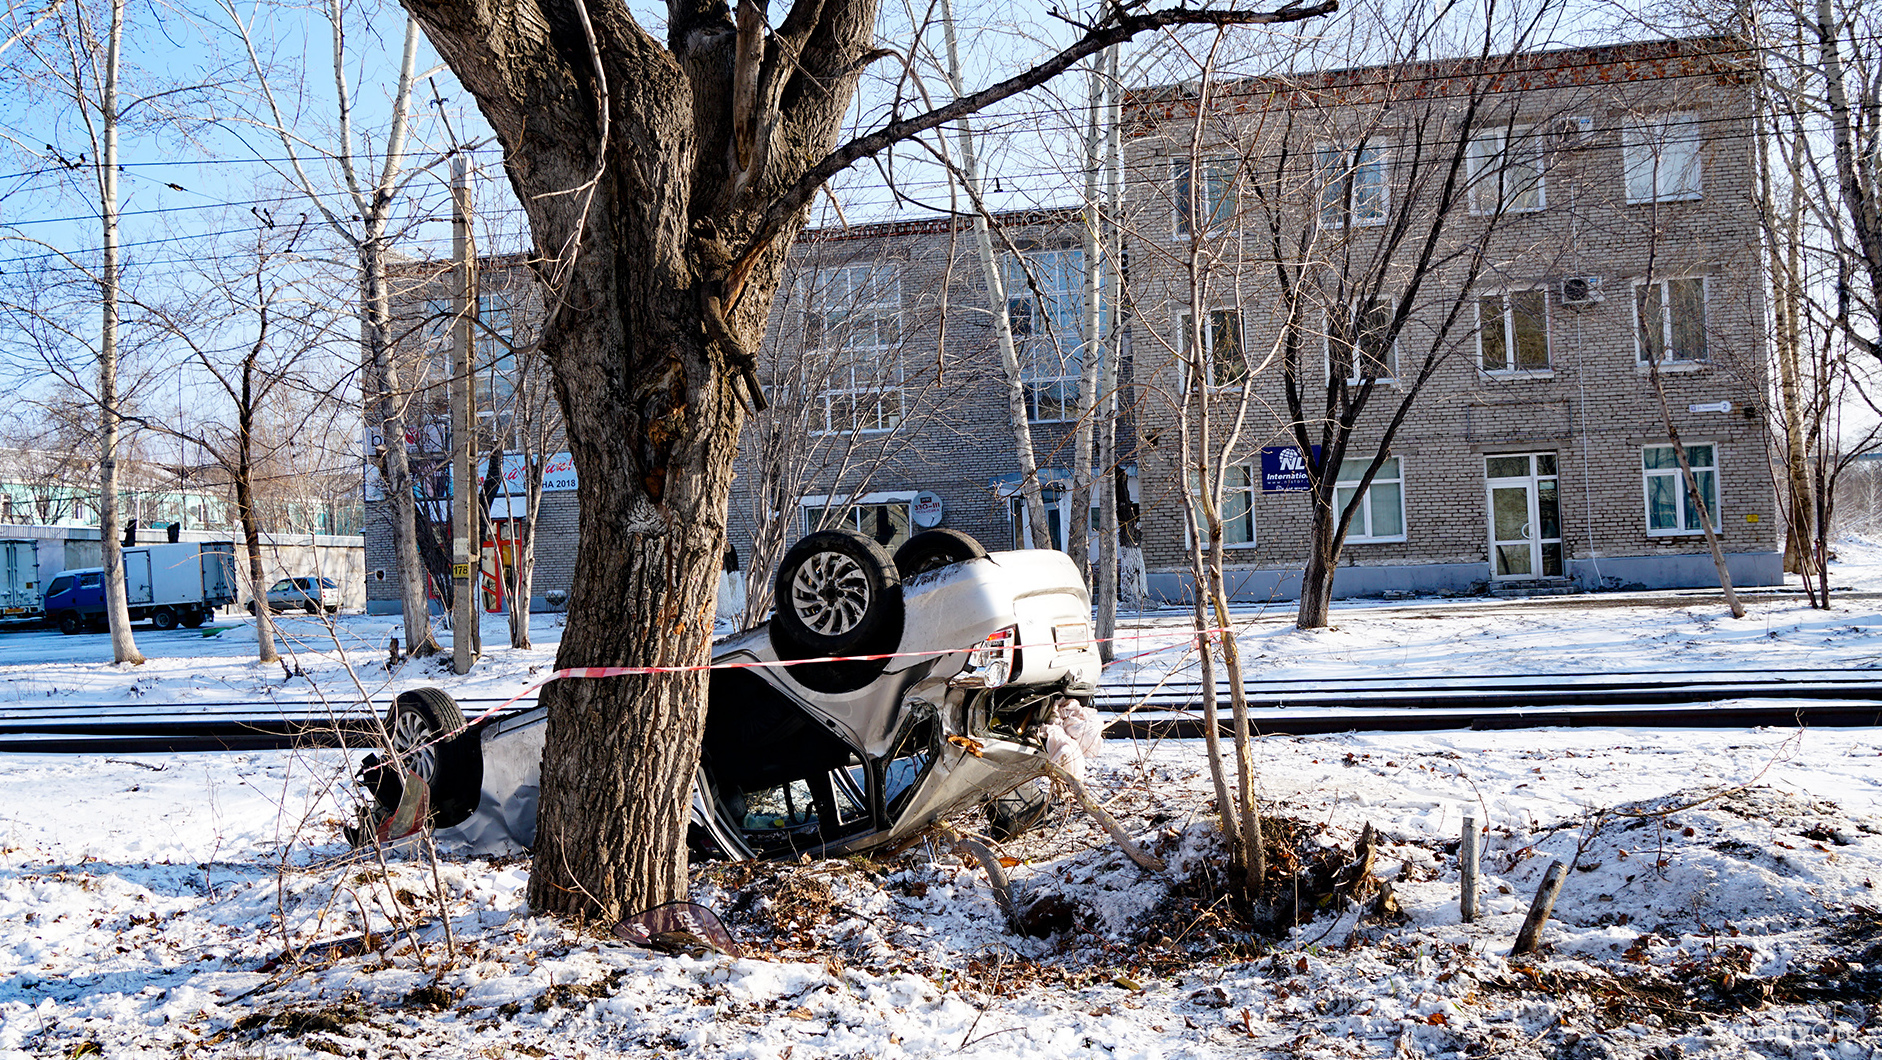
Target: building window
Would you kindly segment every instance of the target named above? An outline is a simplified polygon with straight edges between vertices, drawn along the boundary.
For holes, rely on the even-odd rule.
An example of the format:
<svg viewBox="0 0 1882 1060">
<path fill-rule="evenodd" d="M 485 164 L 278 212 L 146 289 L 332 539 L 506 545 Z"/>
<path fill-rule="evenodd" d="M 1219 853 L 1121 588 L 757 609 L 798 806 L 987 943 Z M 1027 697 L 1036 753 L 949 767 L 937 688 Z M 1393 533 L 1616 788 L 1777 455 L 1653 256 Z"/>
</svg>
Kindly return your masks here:
<svg viewBox="0 0 1882 1060">
<path fill-rule="evenodd" d="M 1477 136 L 1471 142 L 1468 156 L 1470 207 L 1473 213 L 1490 214 L 1500 211 L 1521 212 L 1542 210 L 1545 205 L 1543 174 L 1545 156 L 1540 139 L 1532 135 L 1530 129 L 1519 128 Z"/>
<path fill-rule="evenodd" d="M 510 403 L 516 384 L 515 342 L 517 313 L 511 296 L 505 292 L 496 292 L 478 297 L 478 317 L 472 328 L 477 404 L 480 409 L 495 410 Z"/>
<path fill-rule="evenodd" d="M 886 262 L 815 270 L 806 297 L 805 337 L 807 346 L 821 355 L 809 390 L 821 407 L 811 419 L 814 434 L 840 434 L 890 430 L 900 425 L 903 415 L 899 281 L 893 266 Z M 815 385 L 814 376 L 822 376 L 822 386 Z"/>
<path fill-rule="evenodd" d="M 1318 147 L 1315 154 L 1315 173 L 1320 196 L 1320 217 L 1322 224 L 1330 226 L 1380 224 L 1385 220 L 1388 207 L 1385 154 L 1380 148 L 1364 146 L 1353 147 L 1329 144 Z"/>
<path fill-rule="evenodd" d="M 1197 230 L 1193 220 L 1198 210 L 1205 219 L 1204 231 L 1218 230 L 1232 218 L 1239 208 L 1236 180 L 1238 159 L 1228 157 L 1203 159 L 1181 158 L 1172 159 L 1175 236 L 1186 237 Z"/>
<path fill-rule="evenodd" d="M 1388 457 L 1379 468 L 1360 503 L 1348 530 L 1347 541 L 1402 541 L 1406 539 L 1403 499 L 1403 479 L 1399 457 Z M 1360 481 L 1371 462 L 1371 458 L 1345 459 L 1341 464 L 1335 491 L 1336 514 L 1344 509 L 1358 490 Z"/>
<path fill-rule="evenodd" d="M 863 496 L 850 503 L 832 503 L 828 497 L 806 497 L 801 503 L 803 531 L 806 535 L 819 529 L 838 528 L 854 530 L 878 542 L 891 553 L 909 539 L 911 526 L 910 511 L 912 495 L 880 494 Z"/>
<path fill-rule="evenodd" d="M 1538 289 L 1506 292 L 1479 296 L 1477 302 L 1480 367 L 1487 373 L 1546 371 L 1550 366 L 1546 291 Z"/>
<path fill-rule="evenodd" d="M 1083 370 L 1082 339 L 1084 307 L 1084 258 L 1082 250 L 1070 249 L 1037 252 L 1004 258 L 1007 308 L 1027 402 L 1029 421 L 1042 422 L 1071 420 L 1077 417 L 1079 387 Z"/>
<path fill-rule="evenodd" d="M 1662 363 L 1703 362 L 1708 359 L 1705 321 L 1706 281 L 1702 278 L 1676 278 L 1635 285 L 1637 360 L 1643 365 L 1652 360 Z"/>
<path fill-rule="evenodd" d="M 1630 123 L 1623 129 L 1623 162 L 1627 201 L 1634 204 L 1660 201 L 1691 200 L 1701 198 L 1701 168 L 1700 149 L 1702 122 L 1696 113 L 1683 112 Z"/>
<path fill-rule="evenodd" d="M 1223 525 L 1222 545 L 1226 548 L 1253 548 L 1256 544 L 1254 506 L 1260 471 L 1254 466 L 1248 464 L 1228 465 L 1222 469 L 1222 488 L 1219 512 Z M 1204 548 L 1212 543 L 1202 504 L 1202 482 L 1193 471 L 1190 476 L 1192 500 L 1197 525 Z"/>
<path fill-rule="evenodd" d="M 1701 497 L 1697 499 L 1684 482 L 1674 447 L 1670 445 L 1651 445 L 1643 448 L 1643 470 L 1648 532 L 1652 534 L 1682 534 L 1703 532 L 1698 499 L 1703 498 L 1705 511 L 1711 514 L 1714 531 L 1720 527 L 1717 487 L 1716 448 L 1711 444 L 1687 444 L 1684 449 Z"/>
<path fill-rule="evenodd" d="M 1337 373 L 1350 384 L 1357 385 L 1367 380 L 1392 382 L 1396 372 L 1397 341 L 1391 330 L 1395 307 L 1389 300 L 1373 298 L 1354 303 L 1348 316 L 1328 322 L 1325 339 L 1329 373 Z"/>
<path fill-rule="evenodd" d="M 1183 377 L 1185 390 L 1192 385 L 1195 367 L 1199 361 L 1210 386 L 1238 386 L 1246 380 L 1249 371 L 1243 339 L 1241 310 L 1235 308 L 1208 310 L 1201 336 L 1203 348 L 1199 359 L 1191 349 L 1192 317 L 1187 311 L 1180 317 L 1181 337 L 1178 344 L 1183 351 Z"/>
</svg>

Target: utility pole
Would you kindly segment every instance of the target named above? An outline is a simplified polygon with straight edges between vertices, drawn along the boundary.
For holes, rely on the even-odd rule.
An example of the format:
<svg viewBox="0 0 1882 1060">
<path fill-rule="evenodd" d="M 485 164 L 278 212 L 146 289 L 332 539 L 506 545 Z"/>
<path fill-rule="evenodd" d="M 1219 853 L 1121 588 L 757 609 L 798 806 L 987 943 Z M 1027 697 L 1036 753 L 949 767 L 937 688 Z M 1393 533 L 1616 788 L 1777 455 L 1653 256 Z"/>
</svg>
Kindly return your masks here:
<svg viewBox="0 0 1882 1060">
<path fill-rule="evenodd" d="M 456 285 L 454 300 L 452 396 L 453 418 L 453 671 L 460 675 L 468 673 L 477 655 L 476 633 L 479 622 L 475 577 L 481 564 L 477 536 L 475 468 L 477 418 L 475 414 L 471 319 L 475 311 L 473 265 L 470 249 L 470 201 L 468 183 L 468 156 L 460 152 L 452 160 L 453 238 Z"/>
</svg>

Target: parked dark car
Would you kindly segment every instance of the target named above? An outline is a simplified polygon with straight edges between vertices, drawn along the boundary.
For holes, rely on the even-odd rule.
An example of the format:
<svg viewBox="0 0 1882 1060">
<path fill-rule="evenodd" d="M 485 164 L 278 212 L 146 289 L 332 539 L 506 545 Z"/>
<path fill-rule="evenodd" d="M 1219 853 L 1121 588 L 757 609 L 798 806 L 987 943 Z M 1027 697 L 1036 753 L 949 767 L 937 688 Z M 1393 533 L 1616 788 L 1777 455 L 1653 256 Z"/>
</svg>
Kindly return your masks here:
<svg viewBox="0 0 1882 1060">
<path fill-rule="evenodd" d="M 872 540 L 849 530 L 811 533 L 786 553 L 776 577 L 777 612 L 769 623 L 718 644 L 714 664 L 761 663 L 891 653 L 901 657 L 713 670 L 688 842 L 697 856 L 724 858 L 843 855 L 894 845 L 947 816 L 999 798 L 1045 775 L 1046 731 L 1061 709 L 1087 706 L 1101 669 L 1091 637 L 1089 594 L 1069 556 L 1044 549 L 987 554 L 970 536 L 946 529 L 917 534 L 892 556 Z M 436 738 L 464 726 L 462 713 L 445 692 L 427 687 L 399 695 L 387 719 L 394 753 L 430 786 L 432 819 L 442 843 L 462 850 L 495 853 L 528 848 L 533 841 L 546 709 L 539 707 L 485 722 L 448 741 Z M 362 772 L 387 817 L 399 803 L 401 784 L 374 757 Z M 1004 803 L 1009 831 L 1042 805 L 1035 795 Z"/>
</svg>

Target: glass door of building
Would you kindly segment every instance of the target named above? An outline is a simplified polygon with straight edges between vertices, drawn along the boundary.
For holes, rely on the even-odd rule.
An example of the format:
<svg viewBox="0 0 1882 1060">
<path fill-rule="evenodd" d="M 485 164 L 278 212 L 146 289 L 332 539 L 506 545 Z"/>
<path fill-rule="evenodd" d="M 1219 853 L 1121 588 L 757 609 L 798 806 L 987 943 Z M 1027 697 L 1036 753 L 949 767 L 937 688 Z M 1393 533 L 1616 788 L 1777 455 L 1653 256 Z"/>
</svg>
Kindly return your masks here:
<svg viewBox="0 0 1882 1060">
<path fill-rule="evenodd" d="M 1510 581 L 1563 577 L 1564 569 L 1556 459 L 1553 453 L 1486 455 L 1486 482 L 1492 579 Z"/>
</svg>

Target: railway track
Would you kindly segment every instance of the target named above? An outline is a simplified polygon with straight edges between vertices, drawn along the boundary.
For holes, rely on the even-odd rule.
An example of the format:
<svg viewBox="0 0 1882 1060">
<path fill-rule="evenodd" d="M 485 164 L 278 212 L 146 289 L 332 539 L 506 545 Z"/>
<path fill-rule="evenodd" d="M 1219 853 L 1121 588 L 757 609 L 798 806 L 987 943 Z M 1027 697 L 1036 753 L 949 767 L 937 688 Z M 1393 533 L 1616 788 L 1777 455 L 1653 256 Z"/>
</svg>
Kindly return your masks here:
<svg viewBox="0 0 1882 1060">
<path fill-rule="evenodd" d="M 1418 731 L 1565 726 L 1600 727 L 1649 724 L 1671 727 L 1882 726 L 1882 670 L 1795 669 L 1747 672 L 1651 672 L 1536 675 L 1458 675 L 1330 680 L 1250 680 L 1245 686 L 1252 728 L 1259 733 L 1307 735 L 1352 731 Z M 139 753 L 282 749 L 300 746 L 371 746 L 377 738 L 381 706 L 272 699 L 213 703 L 14 704 L 0 708 L 0 752 Z M 1106 736 L 1137 739 L 1194 738 L 1203 735 L 1202 690 L 1197 681 L 1103 685 L 1094 699 L 1099 708 L 1114 715 Z M 466 715 L 474 717 L 504 702 L 499 697 L 461 699 Z M 1217 688 L 1219 706 L 1226 722 L 1227 689 Z"/>
</svg>

